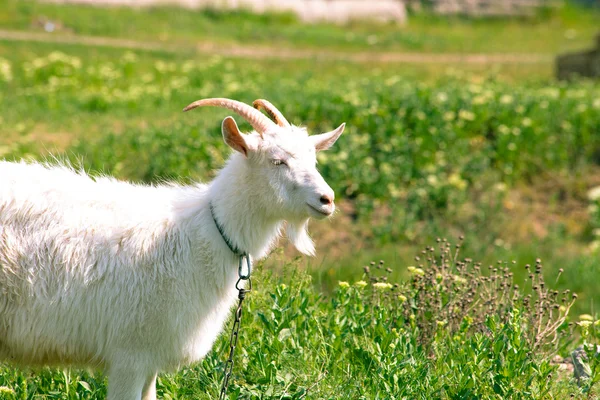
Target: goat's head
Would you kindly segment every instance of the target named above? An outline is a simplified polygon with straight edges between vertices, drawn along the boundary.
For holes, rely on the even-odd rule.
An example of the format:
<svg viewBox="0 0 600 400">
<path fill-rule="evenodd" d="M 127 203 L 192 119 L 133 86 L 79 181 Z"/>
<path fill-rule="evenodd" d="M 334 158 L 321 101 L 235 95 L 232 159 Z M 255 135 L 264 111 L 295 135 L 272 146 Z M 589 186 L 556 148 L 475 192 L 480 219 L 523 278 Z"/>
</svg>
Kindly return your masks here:
<svg viewBox="0 0 600 400">
<path fill-rule="evenodd" d="M 321 219 L 332 215 L 335 209 L 333 191 L 316 169 L 316 152 L 329 149 L 343 132 L 345 124 L 330 132 L 309 136 L 305 128 L 292 126 L 279 111 L 267 100 L 257 100 L 253 103 L 254 108 L 244 103 L 228 99 L 215 98 L 199 100 L 186 107 L 185 111 L 201 106 L 218 106 L 232 110 L 247 120 L 253 127 L 255 131 L 250 134 L 242 134 L 232 117 L 226 117 L 222 124 L 222 133 L 226 143 L 245 157 L 247 167 L 250 171 L 249 178 L 265 200 L 264 208 L 272 217 L 288 220 L 288 237 L 301 252 L 312 254 L 314 249 L 306 230 L 309 216 Z M 273 121 L 258 110 L 264 109 Z"/>
</svg>

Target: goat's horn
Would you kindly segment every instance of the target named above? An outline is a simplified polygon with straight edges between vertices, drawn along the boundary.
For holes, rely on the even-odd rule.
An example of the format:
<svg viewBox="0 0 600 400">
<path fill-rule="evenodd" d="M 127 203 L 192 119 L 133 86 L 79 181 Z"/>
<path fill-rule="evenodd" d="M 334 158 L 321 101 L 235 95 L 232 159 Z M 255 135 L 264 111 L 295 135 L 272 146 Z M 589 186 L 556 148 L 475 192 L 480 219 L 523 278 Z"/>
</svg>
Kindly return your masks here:
<svg viewBox="0 0 600 400">
<path fill-rule="evenodd" d="M 183 109 L 184 112 L 202 106 L 213 106 L 226 108 L 235 112 L 248 121 L 251 125 L 261 136 L 270 128 L 275 125 L 272 121 L 259 111 L 244 103 L 226 98 L 209 98 L 195 101 Z"/>
<path fill-rule="evenodd" d="M 258 99 L 253 102 L 253 107 L 259 110 L 264 109 L 267 114 L 281 127 L 290 127 L 289 123 L 283 115 L 273 104 L 266 100 L 262 99 Z"/>
</svg>

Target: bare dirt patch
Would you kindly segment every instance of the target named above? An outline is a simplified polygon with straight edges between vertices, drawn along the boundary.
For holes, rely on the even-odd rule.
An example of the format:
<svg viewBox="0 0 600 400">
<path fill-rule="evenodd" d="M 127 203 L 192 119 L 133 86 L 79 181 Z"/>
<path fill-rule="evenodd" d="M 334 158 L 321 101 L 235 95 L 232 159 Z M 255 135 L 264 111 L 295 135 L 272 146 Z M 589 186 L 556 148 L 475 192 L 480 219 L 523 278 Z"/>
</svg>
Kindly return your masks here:
<svg viewBox="0 0 600 400">
<path fill-rule="evenodd" d="M 600 168 L 595 170 L 585 176 L 575 178 L 571 176 L 551 174 L 537 179 L 530 185 L 521 184 L 509 192 L 504 202 L 504 211 L 507 216 L 506 231 L 514 241 L 525 240 L 532 237 L 545 238 L 557 227 L 565 230 L 567 234 L 581 238 L 588 226 L 589 215 L 587 210 L 589 203 L 587 197 L 587 191 L 591 188 L 600 184 Z"/>
<path fill-rule="evenodd" d="M 54 151 L 64 151 L 71 145 L 75 137 L 71 132 L 49 130 L 44 124 L 37 124 L 34 128 L 21 138 L 21 141 L 25 141 L 35 143 L 43 143 L 45 147 Z"/>
</svg>

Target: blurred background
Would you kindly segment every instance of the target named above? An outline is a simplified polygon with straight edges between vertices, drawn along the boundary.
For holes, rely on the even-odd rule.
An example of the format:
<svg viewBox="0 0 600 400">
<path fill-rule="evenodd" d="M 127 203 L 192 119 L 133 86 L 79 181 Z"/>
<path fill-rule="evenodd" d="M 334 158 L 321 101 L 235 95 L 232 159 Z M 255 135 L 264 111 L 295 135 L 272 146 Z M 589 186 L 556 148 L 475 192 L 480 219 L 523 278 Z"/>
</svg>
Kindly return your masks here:
<svg viewBox="0 0 600 400">
<path fill-rule="evenodd" d="M 392 269 L 393 279 L 405 277 L 416 253 L 439 237 L 454 241 L 464 234 L 462 255 L 486 263 L 515 260 L 516 279 L 526 279 L 524 265 L 541 257 L 549 277 L 564 269 L 557 286 L 579 292 L 578 310 L 593 313 L 600 307 L 598 252 L 600 248 L 600 19 L 599 1 L 493 0 L 329 0 L 204 0 L 89 0 L 48 2 L 1 0 L 0 5 L 0 156 L 7 159 L 62 157 L 88 170 L 138 182 L 209 180 L 230 153 L 220 136 L 220 121 L 228 112 L 211 108 L 183 115 L 181 108 L 202 97 L 229 97 L 249 103 L 263 97 L 277 105 L 290 121 L 317 133 L 347 123 L 347 131 L 332 150 L 319 155 L 320 170 L 337 193 L 338 213 L 332 221 L 311 225 L 319 257 L 298 262 L 313 275 L 313 282 L 326 292 L 340 280 L 361 278 L 364 264 L 382 259 Z M 274 257 L 267 265 L 275 269 L 279 261 Z M 296 253 L 284 248 L 287 258 Z"/>
</svg>

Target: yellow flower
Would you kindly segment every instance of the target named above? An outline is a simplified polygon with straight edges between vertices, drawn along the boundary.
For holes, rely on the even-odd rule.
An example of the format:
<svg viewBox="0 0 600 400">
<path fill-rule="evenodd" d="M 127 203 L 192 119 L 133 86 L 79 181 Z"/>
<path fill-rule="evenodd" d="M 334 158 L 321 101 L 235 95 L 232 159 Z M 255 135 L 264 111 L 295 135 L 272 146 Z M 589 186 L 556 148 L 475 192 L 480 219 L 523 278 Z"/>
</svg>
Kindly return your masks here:
<svg viewBox="0 0 600 400">
<path fill-rule="evenodd" d="M 338 283 L 339 287 L 343 288 L 345 289 L 350 287 L 349 283 L 345 281 L 339 281 Z"/>
<path fill-rule="evenodd" d="M 10 82 L 13 78 L 12 70 L 11 65 L 9 61 L 3 58 L 0 58 L 0 80 L 2 80 L 6 82 Z"/>
<path fill-rule="evenodd" d="M 11 394 L 15 394 L 15 391 L 12 389 L 6 386 L 0 386 L 0 394 L 8 395 Z"/>
<path fill-rule="evenodd" d="M 459 113 L 459 118 L 464 119 L 462 120 L 472 121 L 475 119 L 475 115 L 473 112 L 466 110 L 460 110 Z"/>
<path fill-rule="evenodd" d="M 454 120 L 455 116 L 454 112 L 448 111 L 450 112 L 445 112 L 443 115 L 443 120 L 449 122 Z"/>
<path fill-rule="evenodd" d="M 460 190 L 464 190 L 467 186 L 467 182 L 461 178 L 460 174 L 456 173 L 452 173 L 448 178 L 448 183 L 453 186 Z"/>
<path fill-rule="evenodd" d="M 581 314 L 579 317 L 580 320 L 583 321 L 592 321 L 595 319 L 589 314 Z"/>
<path fill-rule="evenodd" d="M 592 325 L 592 321 L 579 321 L 581 322 L 577 322 L 577 326 L 578 325 L 583 328 L 587 328 Z"/>
<path fill-rule="evenodd" d="M 438 182 L 438 180 L 437 176 L 433 175 L 429 175 L 427 178 L 427 182 L 432 186 L 436 186 Z"/>
<path fill-rule="evenodd" d="M 481 105 L 486 103 L 487 101 L 487 97 L 482 95 L 477 95 L 479 96 L 475 96 L 472 101 L 472 104 L 477 105 Z"/>
<path fill-rule="evenodd" d="M 505 192 L 507 189 L 507 185 L 503 183 L 498 183 L 494 185 L 494 189 L 499 192 Z"/>
<path fill-rule="evenodd" d="M 363 287 L 367 286 L 367 282 L 364 281 L 363 280 L 355 282 L 354 286 L 358 287 L 359 288 L 365 288 Z"/>
<path fill-rule="evenodd" d="M 500 103 L 505 104 L 509 104 L 513 102 L 513 97 L 510 95 L 504 94 L 506 95 L 502 95 L 500 99 Z"/>
<path fill-rule="evenodd" d="M 505 135 L 509 134 L 511 130 L 510 129 L 510 128 L 503 124 L 502 124 L 498 126 L 498 132 Z"/>
<path fill-rule="evenodd" d="M 394 168 L 388 163 L 384 162 L 380 164 L 380 169 L 383 175 L 390 176 L 391 176 L 395 173 Z"/>
<path fill-rule="evenodd" d="M 379 290 L 383 290 L 390 289 L 393 287 L 390 283 L 382 282 L 378 282 L 373 284 L 373 287 Z"/>
<path fill-rule="evenodd" d="M 410 266 L 407 268 L 410 273 L 414 275 L 418 275 L 422 276 L 425 274 L 423 269 L 414 267 L 415 266 Z"/>
<path fill-rule="evenodd" d="M 436 97 L 438 101 L 443 103 L 447 101 L 448 99 L 448 95 L 444 92 L 440 92 L 438 93 L 437 93 Z"/>
<path fill-rule="evenodd" d="M 407 301 L 407 297 L 403 295 L 398 295 L 398 301 L 399 299 L 400 303 L 405 303 L 403 302 Z"/>
</svg>

